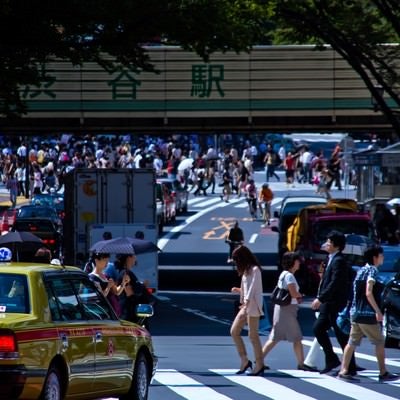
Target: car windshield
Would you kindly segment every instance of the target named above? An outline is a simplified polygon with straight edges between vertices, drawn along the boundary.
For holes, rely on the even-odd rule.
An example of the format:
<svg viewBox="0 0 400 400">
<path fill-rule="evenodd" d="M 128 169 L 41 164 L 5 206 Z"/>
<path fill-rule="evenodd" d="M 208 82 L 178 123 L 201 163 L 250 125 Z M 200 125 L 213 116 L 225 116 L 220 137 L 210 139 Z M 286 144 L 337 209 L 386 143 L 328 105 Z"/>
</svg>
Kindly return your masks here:
<svg viewBox="0 0 400 400">
<path fill-rule="evenodd" d="M 59 196 L 43 195 L 37 195 L 32 198 L 31 203 L 35 205 L 48 206 L 53 207 L 57 209 L 63 209 L 64 205 L 63 204 L 63 198 Z"/>
<path fill-rule="evenodd" d="M 8 274 L 0 273 L 0 314 L 5 313 L 29 313 L 30 309 L 27 280 L 26 276 L 17 274 Z"/>
<path fill-rule="evenodd" d="M 365 236 L 372 240 L 374 239 L 374 234 L 373 229 L 371 225 L 368 221 L 364 220 L 354 220 L 350 219 L 346 220 L 338 219 L 337 220 L 321 221 L 317 224 L 315 228 L 313 241 L 320 246 L 325 242 L 328 235 L 331 231 L 335 230 L 341 232 L 345 234 L 351 234 L 356 235 Z"/>
<path fill-rule="evenodd" d="M 42 217 L 53 218 L 55 214 L 55 210 L 53 208 L 47 207 L 21 207 L 18 213 L 18 218 L 29 218 Z"/>
</svg>

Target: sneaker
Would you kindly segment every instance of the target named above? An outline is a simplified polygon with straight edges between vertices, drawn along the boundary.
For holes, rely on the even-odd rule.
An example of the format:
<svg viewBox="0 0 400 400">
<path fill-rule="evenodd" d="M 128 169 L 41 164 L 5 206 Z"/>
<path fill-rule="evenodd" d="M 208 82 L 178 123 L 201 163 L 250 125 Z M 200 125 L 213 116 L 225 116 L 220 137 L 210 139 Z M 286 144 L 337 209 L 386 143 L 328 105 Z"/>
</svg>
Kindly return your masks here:
<svg viewBox="0 0 400 400">
<path fill-rule="evenodd" d="M 340 379 L 349 382 L 353 383 L 358 382 L 360 382 L 361 381 L 357 378 L 356 378 L 349 374 L 344 374 L 340 373 L 336 376 Z"/>
<path fill-rule="evenodd" d="M 400 379 L 400 376 L 395 374 L 389 373 L 391 372 L 386 371 L 383 375 L 379 375 L 379 382 L 383 382 L 392 381 Z"/>
</svg>

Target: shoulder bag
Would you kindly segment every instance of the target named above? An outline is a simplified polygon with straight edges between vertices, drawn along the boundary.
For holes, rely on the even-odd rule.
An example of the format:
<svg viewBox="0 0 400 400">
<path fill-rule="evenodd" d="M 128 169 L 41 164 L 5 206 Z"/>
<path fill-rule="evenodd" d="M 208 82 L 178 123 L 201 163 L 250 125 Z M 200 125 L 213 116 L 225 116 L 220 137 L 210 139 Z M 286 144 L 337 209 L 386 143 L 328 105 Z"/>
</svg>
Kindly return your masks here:
<svg viewBox="0 0 400 400">
<path fill-rule="evenodd" d="M 288 290 L 287 289 L 279 288 L 278 283 L 271 294 L 271 302 L 278 305 L 282 306 L 286 306 L 290 304 L 291 304 L 291 296 Z M 278 280 L 282 283 L 283 277 L 286 275 L 284 275 Z"/>
</svg>

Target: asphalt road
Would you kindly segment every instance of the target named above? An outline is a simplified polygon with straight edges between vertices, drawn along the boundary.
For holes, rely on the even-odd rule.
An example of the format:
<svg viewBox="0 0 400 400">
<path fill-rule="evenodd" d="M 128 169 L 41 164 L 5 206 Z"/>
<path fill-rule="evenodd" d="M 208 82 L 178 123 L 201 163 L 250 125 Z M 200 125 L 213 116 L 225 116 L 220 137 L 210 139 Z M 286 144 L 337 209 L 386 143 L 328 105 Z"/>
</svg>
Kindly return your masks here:
<svg viewBox="0 0 400 400">
<path fill-rule="evenodd" d="M 159 361 L 158 370 L 150 388 L 149 400 L 177 400 L 181 399 L 194 400 L 263 400 L 268 399 L 285 400 L 289 399 L 300 400 L 308 399 L 339 400 L 358 399 L 362 400 L 393 399 L 400 399 L 400 381 L 384 384 L 377 383 L 377 369 L 373 348 L 365 339 L 357 353 L 357 363 L 367 369 L 359 375 L 360 382 L 356 384 L 343 382 L 332 376 L 298 371 L 293 351 L 289 343 L 281 342 L 264 361 L 271 369 L 266 372 L 264 377 L 236 376 L 235 372 L 239 366 L 239 359 L 229 333 L 230 324 L 233 318 L 233 303 L 237 296 L 229 293 L 189 293 L 161 292 L 155 315 L 149 324 Z M 299 311 L 299 317 L 304 337 L 303 344 L 306 355 L 313 341 L 312 326 L 314 315 L 310 308 L 311 299 L 306 299 Z M 399 350 L 387 348 L 387 366 L 393 372 L 400 372 Z M 317 355 L 311 358 L 317 367 L 324 367 L 322 351 L 317 350 Z M 251 360 L 253 357 L 250 344 L 244 331 L 245 341 Z M 262 343 L 266 342 L 268 330 L 260 331 Z M 341 353 L 336 341 L 332 338 L 336 352 Z M 269 304 L 269 313 L 273 311 Z"/>
<path fill-rule="evenodd" d="M 277 248 L 278 234 L 272 231 L 271 227 L 277 224 L 277 220 L 273 219 L 270 227 L 263 227 L 260 217 L 254 222 L 250 216 L 247 203 L 244 197 L 238 198 L 235 194 L 228 203 L 220 200 L 220 188 L 217 188 L 217 193 L 213 195 L 194 197 L 191 193 L 189 201 L 188 213 L 178 216 L 175 225 L 165 227 L 164 235 L 159 239 L 158 244 L 162 251 L 159 256 L 159 288 L 163 290 L 226 290 L 226 282 L 231 280 L 233 265 L 227 264 L 228 246 L 224 241 L 225 236 L 237 219 L 243 230 L 246 244 L 258 258 L 263 268 L 263 281 L 265 290 L 270 291 L 276 280 L 277 270 Z M 284 197 L 291 195 L 315 195 L 315 187 L 308 184 L 297 184 L 293 187 L 288 187 L 284 181 L 284 171 L 277 171 L 281 178 L 280 182 L 270 181 L 270 186 L 274 193 L 274 199 L 272 203 L 272 211 L 276 210 L 280 205 Z M 332 193 L 333 197 L 344 198 L 355 198 L 356 192 L 352 186 L 341 191 L 333 189 Z M 265 171 L 256 171 L 255 176 L 256 185 L 260 188 L 265 178 Z"/>
</svg>

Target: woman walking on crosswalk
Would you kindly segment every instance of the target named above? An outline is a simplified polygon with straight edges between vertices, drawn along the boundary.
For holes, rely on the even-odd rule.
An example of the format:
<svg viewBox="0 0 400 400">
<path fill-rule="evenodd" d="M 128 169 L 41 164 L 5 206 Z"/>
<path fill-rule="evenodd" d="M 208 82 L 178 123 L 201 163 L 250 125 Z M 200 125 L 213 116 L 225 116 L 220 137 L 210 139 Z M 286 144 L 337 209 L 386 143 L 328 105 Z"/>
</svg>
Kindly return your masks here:
<svg viewBox="0 0 400 400">
<path fill-rule="evenodd" d="M 259 321 L 261 316 L 264 315 L 263 308 L 263 294 L 261 266 L 256 258 L 253 254 L 247 247 L 242 245 L 234 250 L 232 257 L 237 269 L 239 276 L 241 276 L 241 287 L 232 287 L 231 292 L 240 294 L 240 308 L 232 324 L 230 332 L 235 344 L 241 360 L 240 368 L 235 374 L 243 374 L 249 369 L 252 371 L 247 375 L 256 376 L 263 376 L 265 367 L 264 368 L 262 349 L 259 334 Z M 247 323 L 249 334 L 249 338 L 252 345 L 255 359 L 255 365 L 253 369 L 253 362 L 249 360 L 244 342 L 241 336 L 241 331 Z"/>
</svg>

